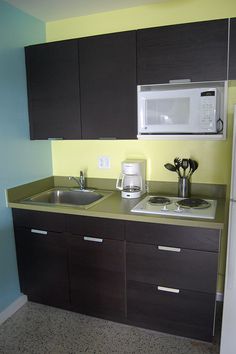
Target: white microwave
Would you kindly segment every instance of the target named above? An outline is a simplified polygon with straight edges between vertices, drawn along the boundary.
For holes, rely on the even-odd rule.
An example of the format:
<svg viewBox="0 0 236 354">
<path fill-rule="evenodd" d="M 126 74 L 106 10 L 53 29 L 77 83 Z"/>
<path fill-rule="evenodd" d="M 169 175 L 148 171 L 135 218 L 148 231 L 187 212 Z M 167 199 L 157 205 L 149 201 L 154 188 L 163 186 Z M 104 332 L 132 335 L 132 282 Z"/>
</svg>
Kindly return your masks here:
<svg viewBox="0 0 236 354">
<path fill-rule="evenodd" d="M 196 87 L 200 85 L 190 84 L 186 85 L 169 86 L 153 85 L 138 86 L 138 137 L 145 135 L 170 134 L 220 134 L 223 130 L 223 112 L 224 86 L 219 85 L 216 87 Z"/>
</svg>

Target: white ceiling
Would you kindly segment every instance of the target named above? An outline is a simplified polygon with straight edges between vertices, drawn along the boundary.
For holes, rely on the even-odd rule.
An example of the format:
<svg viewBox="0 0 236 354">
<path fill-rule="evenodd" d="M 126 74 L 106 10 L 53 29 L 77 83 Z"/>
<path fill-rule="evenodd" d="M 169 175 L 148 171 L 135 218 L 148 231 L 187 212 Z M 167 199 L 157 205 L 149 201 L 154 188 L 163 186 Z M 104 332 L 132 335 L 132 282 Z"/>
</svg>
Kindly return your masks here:
<svg viewBox="0 0 236 354">
<path fill-rule="evenodd" d="M 170 0 L 5 0 L 5 1 L 19 9 L 41 20 L 46 22 L 59 20 L 67 18 L 80 16 L 84 16 L 97 13 L 110 11 L 127 8 L 149 4 L 164 2 Z"/>
</svg>

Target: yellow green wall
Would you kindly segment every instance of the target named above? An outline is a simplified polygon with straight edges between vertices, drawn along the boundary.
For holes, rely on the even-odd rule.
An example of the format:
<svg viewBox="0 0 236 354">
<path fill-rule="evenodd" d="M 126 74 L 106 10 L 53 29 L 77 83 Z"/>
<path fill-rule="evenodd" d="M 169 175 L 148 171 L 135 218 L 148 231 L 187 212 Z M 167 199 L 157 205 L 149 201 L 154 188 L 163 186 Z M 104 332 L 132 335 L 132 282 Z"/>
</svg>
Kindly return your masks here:
<svg viewBox="0 0 236 354">
<path fill-rule="evenodd" d="M 176 181 L 176 176 L 163 168 L 164 163 L 172 160 L 177 154 L 181 157 L 192 157 L 199 161 L 199 169 L 193 177 L 193 182 L 228 184 L 230 175 L 230 163 L 232 112 L 232 105 L 236 100 L 236 85 L 230 84 L 234 87 L 229 90 L 230 101 L 229 108 L 229 120 L 228 139 L 224 141 L 130 141 L 60 141 L 52 143 L 53 165 L 53 171 L 55 175 L 78 175 L 80 169 L 87 169 L 88 177 L 116 178 L 119 172 L 121 161 L 127 158 L 147 158 L 147 176 L 148 180 Z M 51 22 L 46 24 L 46 37 L 48 41 L 80 37 L 119 31 L 170 24 L 181 23 L 228 17 L 236 17 L 236 0 L 230 0 L 178 0 L 121 10 Z M 98 170 L 98 158 L 101 154 L 111 157 L 111 170 Z"/>
<path fill-rule="evenodd" d="M 147 162 L 147 179 L 162 181 L 176 181 L 176 175 L 168 171 L 163 167 L 164 163 L 172 161 L 175 156 L 195 158 L 199 163 L 199 168 L 193 177 L 193 182 L 224 184 L 229 185 L 230 181 L 233 103 L 236 103 L 236 82 L 231 82 L 229 90 L 228 111 L 228 128 L 226 141 L 138 141 L 134 140 L 124 141 L 52 141 L 53 175 L 78 175 L 81 169 L 86 169 L 88 177 L 116 178 L 119 174 L 121 161 L 127 158 L 145 158 Z M 46 23 L 46 37 L 48 42 L 57 40 L 82 37 L 100 34 L 173 24 L 231 17 L 236 17 L 236 0 L 174 0 L 157 4 L 104 13 Z M 226 239 L 226 232 L 222 246 L 218 283 L 218 291 L 223 291 Z M 98 170 L 98 156 L 108 155 L 111 159 L 111 170 Z"/>
<path fill-rule="evenodd" d="M 221 18 L 236 17 L 236 0 L 170 0 L 162 3 L 149 5 L 103 13 L 88 16 L 78 17 L 57 21 L 47 23 L 46 27 L 47 35 L 47 41 L 52 41 L 61 39 L 83 37 L 98 34 L 108 33 L 150 27 L 160 26 L 179 23 L 184 23 L 198 21 Z"/>
</svg>

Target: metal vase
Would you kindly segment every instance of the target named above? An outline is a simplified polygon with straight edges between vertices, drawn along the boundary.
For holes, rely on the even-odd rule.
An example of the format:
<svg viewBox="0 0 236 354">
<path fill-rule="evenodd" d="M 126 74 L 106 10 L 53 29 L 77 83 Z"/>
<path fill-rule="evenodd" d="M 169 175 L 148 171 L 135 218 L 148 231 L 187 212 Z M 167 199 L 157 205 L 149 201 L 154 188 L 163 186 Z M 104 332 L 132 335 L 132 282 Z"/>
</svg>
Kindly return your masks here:
<svg viewBox="0 0 236 354">
<path fill-rule="evenodd" d="M 186 198 L 190 197 L 190 180 L 186 177 L 179 177 L 178 186 L 178 196 L 182 198 Z"/>
</svg>

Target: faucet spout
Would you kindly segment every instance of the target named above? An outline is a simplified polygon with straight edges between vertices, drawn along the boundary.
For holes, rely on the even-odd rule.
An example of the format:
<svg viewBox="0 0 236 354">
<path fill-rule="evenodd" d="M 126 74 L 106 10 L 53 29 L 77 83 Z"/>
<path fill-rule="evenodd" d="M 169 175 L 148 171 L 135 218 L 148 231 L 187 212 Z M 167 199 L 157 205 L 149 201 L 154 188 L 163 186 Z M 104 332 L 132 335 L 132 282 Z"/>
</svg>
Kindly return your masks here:
<svg viewBox="0 0 236 354">
<path fill-rule="evenodd" d="M 69 177 L 69 180 L 73 180 L 79 185 L 79 189 L 82 190 L 86 189 L 85 188 L 85 179 L 83 171 L 80 171 L 80 176 L 79 178 L 72 176 Z"/>
</svg>

